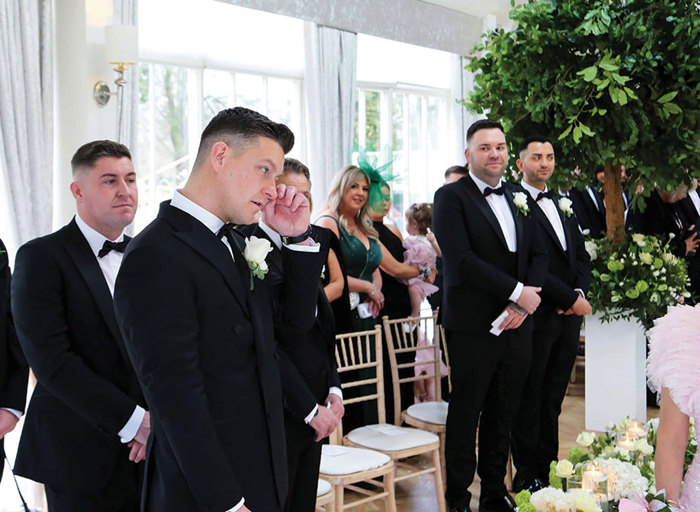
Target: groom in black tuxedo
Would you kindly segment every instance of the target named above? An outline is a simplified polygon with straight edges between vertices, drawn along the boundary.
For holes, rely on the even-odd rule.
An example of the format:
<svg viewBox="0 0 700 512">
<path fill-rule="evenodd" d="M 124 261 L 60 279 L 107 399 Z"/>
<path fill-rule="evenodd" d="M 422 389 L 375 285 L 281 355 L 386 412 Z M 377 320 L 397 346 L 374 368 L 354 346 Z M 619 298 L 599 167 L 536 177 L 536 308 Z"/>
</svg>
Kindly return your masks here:
<svg viewBox="0 0 700 512">
<path fill-rule="evenodd" d="M 520 147 L 520 157 L 516 163 L 522 175 L 522 185 L 531 198 L 530 208 L 540 227 L 542 239 L 549 255 L 548 272 L 541 291 L 542 301 L 534 315 L 533 354 L 530 370 L 516 417 L 513 433 L 512 453 L 517 472 L 513 486 L 515 491 L 526 489 L 534 491 L 548 484 L 550 462 L 558 459 L 558 420 L 573 365 L 576 359 L 582 316 L 591 313 L 591 307 L 585 297 L 590 279 L 590 260 L 570 201 L 547 188 L 547 182 L 554 172 L 555 154 L 551 141 L 544 137 L 534 136 L 523 141 Z"/>
<path fill-rule="evenodd" d="M 344 413 L 341 386 L 335 359 L 335 324 L 332 310 L 324 291 L 320 274 L 317 285 L 316 319 L 312 327 L 306 331 L 278 322 L 275 326 L 275 335 L 277 342 L 285 409 L 284 413 L 289 475 L 289 495 L 285 508 L 287 512 L 314 512 L 321 454 L 321 440 L 335 430 Z M 247 236 L 251 235 L 268 240 L 273 248 L 268 257 L 270 272 L 265 282 L 278 288 L 284 283 L 284 269 L 281 236 L 267 224 L 264 215 L 260 223 L 241 227 L 241 231 Z M 295 186 L 299 192 L 310 198 L 310 176 L 308 168 L 298 160 L 285 158 L 283 173 L 276 182 Z M 312 225 L 311 238 L 320 244 L 323 261 L 325 261 L 333 234 L 330 230 Z"/>
<path fill-rule="evenodd" d="M 0 459 L 2 459 L 4 452 L 4 436 L 14 429 L 25 409 L 28 375 L 28 368 L 17 339 L 10 309 L 10 281 L 11 277 L 6 247 L 0 239 Z M 4 461 L 0 460 L 0 481 L 2 478 L 4 465 Z"/>
<path fill-rule="evenodd" d="M 480 512 L 496 512 L 513 510 L 504 482 L 510 441 L 511 425 L 531 360 L 532 315 L 540 303 L 539 288 L 544 282 L 547 266 L 547 255 L 540 239 L 537 222 L 528 209 L 525 192 L 518 186 L 503 182 L 502 178 L 508 162 L 506 139 L 501 124 L 491 120 L 479 120 L 468 129 L 466 156 L 470 170 L 468 175 L 454 183 L 445 185 L 436 191 L 434 206 L 434 228 L 443 256 L 444 276 L 443 323 L 445 327 L 452 369 L 452 390 L 446 428 L 447 501 L 451 511 L 468 511 L 471 495 L 468 491 L 476 469 L 475 437 L 479 425 L 479 454 L 478 471 L 481 479 Z"/>
<path fill-rule="evenodd" d="M 309 201 L 293 187 L 276 186 L 275 179 L 282 172 L 284 156 L 293 146 L 294 136 L 288 128 L 250 110 L 239 107 L 220 111 L 203 131 L 194 167 L 184 187 L 174 193 L 172 201 L 162 202 L 158 217 L 131 242 L 116 283 L 115 309 L 125 342 L 152 413 L 152 434 L 148 450 L 142 511 L 190 512 L 196 510 L 216 512 L 232 511 L 281 512 L 287 495 L 287 470 L 280 372 L 275 354 L 274 321 L 305 332 L 313 327 L 322 260 L 317 246 L 309 237 Z M 269 226 L 283 235 L 282 264 L 285 278 L 278 289 L 264 283 L 273 276 L 263 274 L 269 255 L 244 251 L 244 240 L 233 229 L 233 224 L 252 224 L 262 208 Z"/>
<path fill-rule="evenodd" d="M 51 512 L 101 511 L 108 512 L 136 512 L 139 506 L 140 467 L 135 464 L 145 457 L 145 446 L 149 431 L 149 416 L 114 316 L 112 290 L 128 238 L 122 232 L 132 221 L 137 207 L 136 177 L 129 150 L 122 144 L 105 140 L 91 142 L 78 149 L 71 162 L 74 181 L 69 185 L 77 206 L 77 215 L 70 223 L 54 233 L 28 242 L 18 250 L 12 285 L 12 309 L 20 343 L 38 382 L 29 403 L 14 469 L 17 474 L 44 483 Z"/>
</svg>

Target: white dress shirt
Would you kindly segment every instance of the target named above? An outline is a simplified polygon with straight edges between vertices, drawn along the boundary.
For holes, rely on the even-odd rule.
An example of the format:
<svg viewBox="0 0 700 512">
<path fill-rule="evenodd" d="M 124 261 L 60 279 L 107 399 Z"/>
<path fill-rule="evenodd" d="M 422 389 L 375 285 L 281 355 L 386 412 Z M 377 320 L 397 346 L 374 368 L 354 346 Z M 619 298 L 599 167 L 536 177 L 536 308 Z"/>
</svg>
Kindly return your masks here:
<svg viewBox="0 0 700 512">
<path fill-rule="evenodd" d="M 225 222 L 207 210 L 203 208 L 183 195 L 180 190 L 176 190 L 170 205 L 187 213 L 202 223 L 215 234 L 224 226 Z M 318 252 L 320 248 L 319 244 L 308 246 L 295 244 L 286 246 L 292 250 L 296 250 L 306 252 Z M 225 512 L 235 512 L 242 508 L 245 502 L 245 498 L 243 498 L 234 506 Z M 234 259 L 233 251 L 226 237 L 222 237 L 222 242 L 228 249 Z"/>
<path fill-rule="evenodd" d="M 537 201 L 537 197 L 540 192 L 546 192 L 547 192 L 547 188 L 543 191 L 540 190 L 522 181 L 521 185 L 529 192 L 531 196 L 542 210 L 550 223 L 555 232 L 564 251 L 567 251 L 567 244 L 564 230 L 560 215 L 559 216 L 558 208 L 553 199 L 543 198 Z"/>
<path fill-rule="evenodd" d="M 507 244 L 509 251 L 513 253 L 517 252 L 517 237 L 515 223 L 511 210 L 505 195 L 494 194 L 492 193 L 485 198 L 490 207 L 497 219 Z M 512 302 L 516 302 L 519 298 L 523 289 L 524 284 L 519 281 L 508 299 Z M 468 171 L 470 176 L 482 194 L 489 185 L 474 175 L 472 171 Z M 503 186 L 504 182 L 501 180 L 497 187 Z"/>
<path fill-rule="evenodd" d="M 88 225 L 77 213 L 75 217 L 76 224 L 87 241 L 91 249 L 95 256 L 104 276 L 110 292 L 113 296 L 115 282 L 123 257 L 123 253 L 113 250 L 106 255 L 100 258 L 98 254 L 107 238 Z M 122 443 L 129 443 L 135 436 L 146 412 L 143 408 L 137 405 L 128 421 L 118 433 Z M 119 242 L 123 241 L 124 237 L 123 233 L 111 242 Z"/>
<path fill-rule="evenodd" d="M 282 248 L 282 241 L 280 235 L 261 220 L 259 223 L 259 227 L 265 232 L 279 250 Z M 317 403 L 310 412 L 304 419 L 305 423 L 309 424 L 316 414 L 319 406 Z M 329 394 L 331 393 L 343 398 L 342 390 L 335 386 L 329 388 Z M 316 310 L 316 315 L 318 312 L 318 307 Z"/>
</svg>

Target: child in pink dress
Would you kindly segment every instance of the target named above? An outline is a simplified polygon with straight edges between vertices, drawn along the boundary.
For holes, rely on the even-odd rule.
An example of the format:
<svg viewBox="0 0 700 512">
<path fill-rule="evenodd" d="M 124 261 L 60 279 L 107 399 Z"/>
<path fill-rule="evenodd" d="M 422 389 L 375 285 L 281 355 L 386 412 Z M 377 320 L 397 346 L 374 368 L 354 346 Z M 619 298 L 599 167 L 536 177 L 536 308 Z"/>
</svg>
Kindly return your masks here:
<svg viewBox="0 0 700 512">
<path fill-rule="evenodd" d="M 700 511 L 700 456 L 695 456 L 685 475 L 682 473 L 689 431 L 689 418 L 694 418 L 696 429 L 700 422 L 700 305 L 694 306 L 681 305 L 670 308 L 665 316 L 655 321 L 655 325 L 649 332 L 649 354 L 647 362 L 647 374 L 650 387 L 661 392 L 661 405 L 655 463 L 657 489 L 665 489 L 668 500 L 684 511 Z"/>
<path fill-rule="evenodd" d="M 430 231 L 432 224 L 432 205 L 426 203 L 412 204 L 406 212 L 406 229 L 409 235 L 403 242 L 405 264 L 421 267 L 421 276 L 406 280 L 411 303 L 411 317 L 420 317 L 420 309 L 422 301 L 428 296 L 438 291 L 438 287 L 425 281 L 422 276 L 431 273 L 435 268 L 436 258 L 439 253 L 439 248 L 434 236 Z M 429 379 L 415 382 L 414 395 L 416 403 L 435 400 L 434 380 Z M 416 354 L 416 362 L 427 362 L 414 368 L 417 375 L 434 375 L 434 363 L 428 361 L 434 360 L 431 350 L 418 350 Z M 424 332 L 419 332 L 418 346 L 427 346 L 428 342 Z M 441 375 L 447 375 L 447 368 L 441 361 Z"/>
</svg>

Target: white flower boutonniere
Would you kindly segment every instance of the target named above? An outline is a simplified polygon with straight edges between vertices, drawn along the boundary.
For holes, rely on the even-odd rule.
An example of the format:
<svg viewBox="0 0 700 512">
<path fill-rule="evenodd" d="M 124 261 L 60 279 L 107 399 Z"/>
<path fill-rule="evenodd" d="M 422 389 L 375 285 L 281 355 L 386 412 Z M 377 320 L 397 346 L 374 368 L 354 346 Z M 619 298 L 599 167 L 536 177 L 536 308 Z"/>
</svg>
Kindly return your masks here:
<svg viewBox="0 0 700 512">
<path fill-rule="evenodd" d="M 572 202 L 569 198 L 563 197 L 558 201 L 558 206 L 567 219 L 573 215 Z"/>
<path fill-rule="evenodd" d="M 254 290 L 254 282 L 253 277 L 263 280 L 268 271 L 268 266 L 265 260 L 266 256 L 272 249 L 271 244 L 269 240 L 251 236 L 250 238 L 246 238 L 245 247 L 243 254 L 250 270 L 250 290 Z"/>
<path fill-rule="evenodd" d="M 529 209 L 527 201 L 527 195 L 523 192 L 515 192 L 513 196 L 513 203 L 524 216 L 527 216 L 529 212 Z"/>
</svg>

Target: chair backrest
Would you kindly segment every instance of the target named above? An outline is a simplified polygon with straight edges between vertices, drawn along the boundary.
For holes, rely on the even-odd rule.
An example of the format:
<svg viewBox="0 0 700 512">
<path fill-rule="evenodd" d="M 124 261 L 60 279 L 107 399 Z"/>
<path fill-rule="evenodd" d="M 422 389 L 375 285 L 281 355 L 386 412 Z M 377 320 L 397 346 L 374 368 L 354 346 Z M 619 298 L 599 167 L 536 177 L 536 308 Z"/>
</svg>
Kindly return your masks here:
<svg viewBox="0 0 700 512">
<path fill-rule="evenodd" d="M 344 397 L 343 402 L 345 407 L 354 404 L 371 401 L 377 401 L 377 411 L 379 423 L 386 423 L 386 416 L 384 398 L 383 368 L 381 342 L 381 328 L 378 324 L 375 329 L 336 335 L 335 354 L 338 372 L 341 376 L 341 386 L 343 390 L 354 388 L 358 390 L 352 397 Z M 342 422 L 332 435 L 330 440 L 331 444 L 335 444 L 333 440 L 342 439 Z"/>
<path fill-rule="evenodd" d="M 450 394 L 452 390 L 451 372 L 451 368 L 448 349 L 447 344 L 445 330 L 443 325 L 439 324 L 438 327 L 443 353 L 445 363 L 447 368 L 448 384 L 448 390 Z"/>
<path fill-rule="evenodd" d="M 400 386 L 404 383 L 426 380 L 433 380 L 437 402 L 441 400 L 440 343 L 441 330 L 437 326 L 437 311 L 431 315 L 419 317 L 409 317 L 391 320 L 385 315 L 382 320 L 385 340 L 387 345 L 391 367 L 392 383 L 394 393 L 394 418 L 397 425 L 401 424 L 401 401 Z M 417 374 L 416 370 L 418 366 L 432 369 L 424 374 Z M 415 358 L 420 350 L 419 362 Z"/>
</svg>

